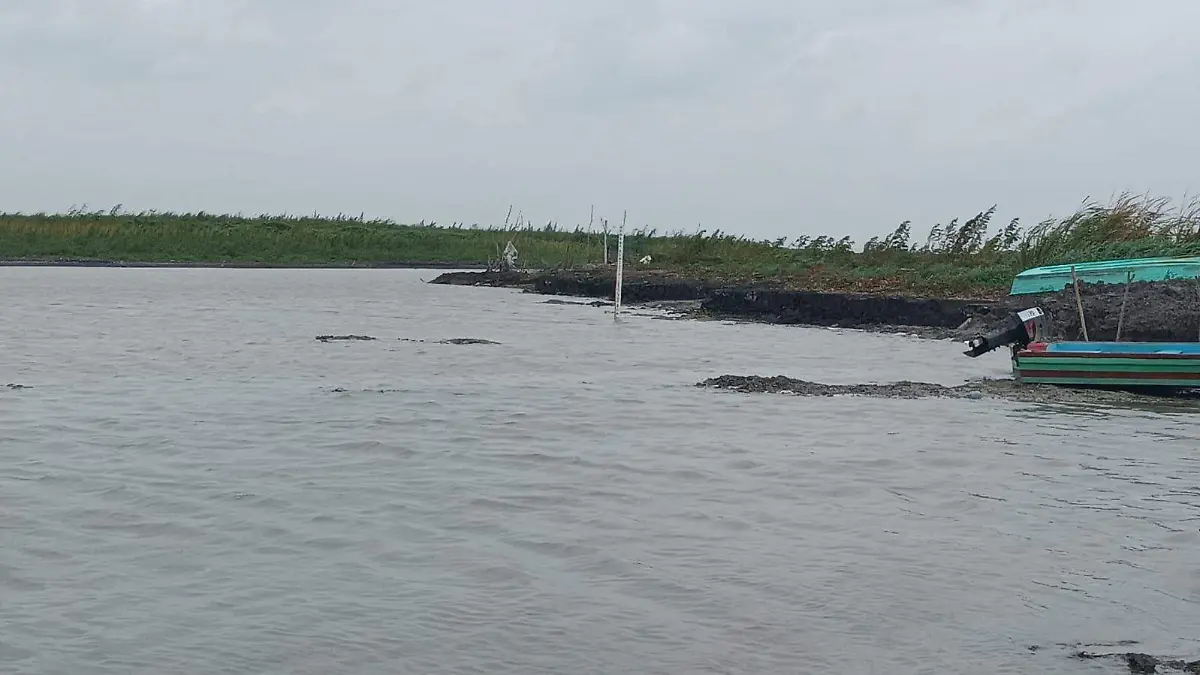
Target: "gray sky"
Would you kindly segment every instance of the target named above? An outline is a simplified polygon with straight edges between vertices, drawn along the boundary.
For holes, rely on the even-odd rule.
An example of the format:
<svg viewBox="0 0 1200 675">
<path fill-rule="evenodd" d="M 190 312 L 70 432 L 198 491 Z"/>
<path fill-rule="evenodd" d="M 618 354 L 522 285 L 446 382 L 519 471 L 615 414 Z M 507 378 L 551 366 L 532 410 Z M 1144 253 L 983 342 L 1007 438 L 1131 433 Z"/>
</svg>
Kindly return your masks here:
<svg viewBox="0 0 1200 675">
<path fill-rule="evenodd" d="M 668 230 L 702 227 L 765 237 L 823 233 L 862 240 L 911 218 L 922 237 L 932 223 L 999 205 L 999 217 L 1035 221 L 1125 189 L 1177 198 L 1200 191 L 1194 179 L 1200 114 L 1200 2 L 1193 0 L 403 0 L 3 0 L 0 4 L 0 209 L 62 211 L 75 204 L 206 211 L 359 213 L 402 220 L 499 222 L 511 202 L 537 222 L 586 223 L 590 204 L 615 224 L 626 207 L 632 224 Z"/>
</svg>

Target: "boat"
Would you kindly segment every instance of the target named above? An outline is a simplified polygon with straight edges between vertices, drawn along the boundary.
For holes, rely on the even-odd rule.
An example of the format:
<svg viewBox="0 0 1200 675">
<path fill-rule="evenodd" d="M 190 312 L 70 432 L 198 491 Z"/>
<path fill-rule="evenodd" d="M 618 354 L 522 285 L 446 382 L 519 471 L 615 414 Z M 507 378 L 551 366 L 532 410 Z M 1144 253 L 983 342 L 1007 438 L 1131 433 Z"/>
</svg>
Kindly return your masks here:
<svg viewBox="0 0 1200 675">
<path fill-rule="evenodd" d="M 966 355 L 976 357 L 1006 345 L 1010 346 L 1013 373 L 1017 382 L 1095 388 L 1171 390 L 1200 388 L 1200 342 L 1142 342 L 1072 341 L 1050 342 L 1044 339 L 1045 329 L 1044 314 L 1040 308 L 1033 307 L 1014 314 L 1004 325 L 988 334 L 978 336 L 966 342 Z"/>
<path fill-rule="evenodd" d="M 1073 342 L 1034 342 L 1016 351 L 1013 357 L 1014 378 L 1024 383 L 1127 388 L 1200 388 L 1200 343 L 1160 342 Z"/>
<path fill-rule="evenodd" d="M 1036 267 L 1025 270 L 1014 277 L 1009 295 L 1015 296 L 1060 291 L 1073 283 L 1072 268 L 1081 283 L 1095 283 L 1124 284 L 1131 280 L 1144 281 L 1161 281 L 1186 278 L 1200 278 L 1200 256 L 1161 257 L 1122 259 Z"/>
</svg>

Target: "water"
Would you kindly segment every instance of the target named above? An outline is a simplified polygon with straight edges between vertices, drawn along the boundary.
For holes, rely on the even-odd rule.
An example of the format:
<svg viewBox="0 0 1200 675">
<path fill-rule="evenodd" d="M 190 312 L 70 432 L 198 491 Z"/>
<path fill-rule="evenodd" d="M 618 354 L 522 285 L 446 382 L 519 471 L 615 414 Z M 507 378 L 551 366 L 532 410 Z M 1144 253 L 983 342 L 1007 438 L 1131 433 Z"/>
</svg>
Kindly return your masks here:
<svg viewBox="0 0 1200 675">
<path fill-rule="evenodd" d="M 1200 655 L 1200 422 L 1183 414 L 952 400 L 814 399 L 707 391 L 691 385 L 718 374 L 783 374 L 830 383 L 919 379 L 947 384 L 1006 371 L 1004 355 L 967 360 L 954 343 L 828 330 L 623 317 L 513 291 L 421 285 L 433 272 L 59 269 L 0 268 L 4 296 L 1 380 L 32 388 L 0 391 L 0 670 L 9 673 L 1029 673 L 1123 672 L 1116 663 L 1075 661 L 1063 643 L 1139 640 L 1136 650 L 1159 654 Z M 374 342 L 318 343 L 316 334 L 373 334 Z M 433 340 L 482 337 L 501 345 L 442 345 Z"/>
</svg>

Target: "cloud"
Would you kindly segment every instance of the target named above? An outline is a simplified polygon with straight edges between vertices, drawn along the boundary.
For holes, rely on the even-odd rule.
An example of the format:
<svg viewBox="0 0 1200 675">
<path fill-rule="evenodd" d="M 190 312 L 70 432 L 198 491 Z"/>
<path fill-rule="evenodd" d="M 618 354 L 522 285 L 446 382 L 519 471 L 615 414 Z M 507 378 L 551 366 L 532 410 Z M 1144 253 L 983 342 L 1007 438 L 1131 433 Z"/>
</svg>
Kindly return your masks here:
<svg viewBox="0 0 1200 675">
<path fill-rule="evenodd" d="M 1115 2 L 1019 2 L 970 5 L 863 26 L 825 44 L 823 58 L 832 71 L 851 75 L 829 91 L 825 115 L 830 118 L 860 117 L 861 125 L 883 117 L 898 121 L 916 145 L 946 151 L 988 148 L 1020 141 L 1071 116 L 1085 115 L 1095 103 L 1167 76 L 1176 76 L 1194 67 L 1198 51 L 1184 39 L 1180 24 L 1200 19 L 1200 5 L 1157 3 L 1157 7 L 1174 7 L 1173 12 L 1148 11 L 1148 6 Z"/>
<path fill-rule="evenodd" d="M 364 211 L 403 220 L 494 221 L 513 203 L 538 217 L 573 222 L 593 203 L 610 215 L 628 207 L 636 222 L 668 229 L 704 226 L 768 237 L 824 232 L 869 237 L 908 217 L 929 224 L 1001 203 L 1002 214 L 1034 218 L 1073 207 L 1081 198 L 1127 188 L 1182 193 L 1195 147 L 1188 128 L 1200 97 L 1190 90 L 1200 55 L 1190 36 L 1200 5 L 1184 0 L 1131 3 L 1112 0 L 997 1 L 769 0 L 735 3 L 719 0 L 444 0 L 435 4 L 393 0 L 8 0 L 0 9 L 0 142 L 11 151 L 0 167 L 0 196 L 6 209 L 59 209 L 78 203 L 217 210 Z"/>
</svg>

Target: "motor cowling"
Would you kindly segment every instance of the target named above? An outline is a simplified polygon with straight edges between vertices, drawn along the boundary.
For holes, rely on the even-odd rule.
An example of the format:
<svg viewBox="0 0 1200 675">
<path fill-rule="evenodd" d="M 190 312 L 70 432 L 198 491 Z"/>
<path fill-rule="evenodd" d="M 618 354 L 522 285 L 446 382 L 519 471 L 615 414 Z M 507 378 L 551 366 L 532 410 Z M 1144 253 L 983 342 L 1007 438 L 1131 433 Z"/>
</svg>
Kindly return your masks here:
<svg viewBox="0 0 1200 675">
<path fill-rule="evenodd" d="M 1041 341 L 1044 333 L 1044 314 L 1040 308 L 1035 307 L 1011 314 L 1000 327 L 988 333 L 979 335 L 965 342 L 967 348 L 963 353 L 973 358 L 1007 345 L 1022 348 L 1032 342 Z"/>
</svg>

